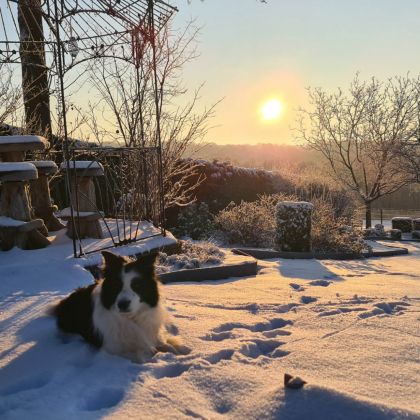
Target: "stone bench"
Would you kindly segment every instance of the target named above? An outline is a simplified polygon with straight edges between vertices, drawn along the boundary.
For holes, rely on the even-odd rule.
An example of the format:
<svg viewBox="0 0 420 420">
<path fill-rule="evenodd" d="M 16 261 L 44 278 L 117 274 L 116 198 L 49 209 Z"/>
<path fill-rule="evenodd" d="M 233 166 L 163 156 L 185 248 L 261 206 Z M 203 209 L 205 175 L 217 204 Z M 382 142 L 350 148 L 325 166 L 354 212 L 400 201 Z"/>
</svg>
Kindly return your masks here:
<svg viewBox="0 0 420 420">
<path fill-rule="evenodd" d="M 58 173 L 58 168 L 54 161 L 32 161 L 31 163 L 37 168 L 38 174 L 38 178 L 36 179 L 30 180 L 30 195 L 34 214 L 43 220 L 49 232 L 50 231 L 57 231 L 64 228 L 66 226 L 58 220 L 54 213 L 57 211 L 57 207 L 52 204 L 51 195 L 49 185 L 48 177 Z"/>
<path fill-rule="evenodd" d="M 81 239 L 86 237 L 102 239 L 104 236 L 99 220 L 104 216 L 98 209 L 96 202 L 96 192 L 93 177 L 104 176 L 104 168 L 99 162 L 93 161 L 70 161 L 68 162 L 63 162 L 60 167 L 70 178 L 70 183 L 72 184 L 71 193 L 71 204 L 73 209 L 74 221 L 74 226 L 71 217 L 71 208 L 61 211 L 59 217 L 64 220 L 68 220 L 67 227 L 67 235 L 72 238 L 77 238 Z"/>
<path fill-rule="evenodd" d="M 13 136 L 0 136 L 0 157 L 3 162 L 23 162 L 25 157 L 25 152 L 34 151 L 44 151 L 49 145 L 48 141 L 44 137 L 32 135 L 15 135 Z"/>
<path fill-rule="evenodd" d="M 80 212 L 73 211 L 74 225 L 72 224 L 71 210 L 70 208 L 66 208 L 57 213 L 59 218 L 67 222 L 67 235 L 71 238 L 77 238 L 81 239 L 86 238 L 96 238 L 100 239 L 104 237 L 102 229 L 100 224 L 100 220 L 104 217 L 103 213 L 99 212 Z"/>
<path fill-rule="evenodd" d="M 2 221 L 0 225 L 0 247 L 4 250 L 17 246 L 23 249 L 33 249 L 42 248 L 50 244 L 46 237 L 47 230 L 42 220 L 33 218 L 28 185 L 29 181 L 37 179 L 38 176 L 36 167 L 32 164 L 27 162 L 0 162 L 0 182 L 2 183 L 0 197 L 0 217 Z"/>
</svg>

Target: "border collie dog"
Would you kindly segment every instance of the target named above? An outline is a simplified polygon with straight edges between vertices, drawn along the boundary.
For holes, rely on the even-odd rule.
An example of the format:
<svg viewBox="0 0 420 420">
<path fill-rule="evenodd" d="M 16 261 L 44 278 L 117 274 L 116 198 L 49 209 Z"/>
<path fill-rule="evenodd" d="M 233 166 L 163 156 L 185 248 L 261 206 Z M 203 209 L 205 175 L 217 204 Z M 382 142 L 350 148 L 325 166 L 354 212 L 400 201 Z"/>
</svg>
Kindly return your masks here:
<svg viewBox="0 0 420 420">
<path fill-rule="evenodd" d="M 169 335 L 166 330 L 168 316 L 160 301 L 158 282 L 155 275 L 154 265 L 157 254 L 149 254 L 141 257 L 134 261 L 106 251 L 102 252 L 104 260 L 103 279 L 87 287 L 76 289 L 71 295 L 59 302 L 53 311 L 56 317 L 59 329 L 67 333 L 79 334 L 88 342 L 98 348 L 102 348 L 110 353 L 125 357 L 138 362 L 144 361 L 158 351 L 171 351 L 175 353 L 185 353 L 186 348 L 174 337 Z"/>
</svg>

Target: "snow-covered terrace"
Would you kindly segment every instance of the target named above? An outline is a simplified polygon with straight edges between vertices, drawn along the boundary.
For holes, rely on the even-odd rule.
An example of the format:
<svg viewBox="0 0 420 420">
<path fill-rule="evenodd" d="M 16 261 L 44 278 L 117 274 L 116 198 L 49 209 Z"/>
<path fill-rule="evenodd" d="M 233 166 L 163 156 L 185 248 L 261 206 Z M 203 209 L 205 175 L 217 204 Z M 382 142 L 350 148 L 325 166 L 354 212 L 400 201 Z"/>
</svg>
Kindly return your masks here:
<svg viewBox="0 0 420 420">
<path fill-rule="evenodd" d="M 69 249 L 64 264 L 59 249 L 65 238 L 60 237 L 46 250 L 28 251 L 13 250 L 0 255 L 0 417 L 6 419 L 42 418 L 47 419 L 79 418 L 84 419 L 174 418 L 355 419 L 418 419 L 420 415 L 419 396 L 419 379 L 420 243 L 405 244 L 411 253 L 405 256 L 352 261 L 280 260 L 259 261 L 260 269 L 258 276 L 197 284 L 180 283 L 161 286 L 173 321 L 172 332 L 180 335 L 191 349 L 190 355 L 157 354 L 150 362 L 140 365 L 90 348 L 79 338 L 61 336 L 56 330 L 53 319 L 45 315 L 49 306 L 78 286 L 90 284 L 93 276 L 81 266 L 87 260 L 74 260 Z M 309 383 L 301 390 L 287 390 L 282 386 L 285 372 L 300 376 Z M 51 253 L 50 263 L 45 263 L 45 252 Z"/>
</svg>

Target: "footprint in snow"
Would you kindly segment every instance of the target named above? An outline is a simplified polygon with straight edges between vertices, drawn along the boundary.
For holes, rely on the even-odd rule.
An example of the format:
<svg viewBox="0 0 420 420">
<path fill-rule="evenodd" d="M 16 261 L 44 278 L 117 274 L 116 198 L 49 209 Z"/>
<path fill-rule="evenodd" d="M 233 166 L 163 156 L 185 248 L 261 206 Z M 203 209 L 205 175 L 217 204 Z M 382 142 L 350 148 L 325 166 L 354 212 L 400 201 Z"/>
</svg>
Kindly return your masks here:
<svg viewBox="0 0 420 420">
<path fill-rule="evenodd" d="M 233 339 L 237 337 L 230 331 L 225 331 L 221 332 L 212 332 L 201 338 L 204 340 L 209 341 L 214 341 L 218 342 L 221 341 L 228 339 Z"/>
<path fill-rule="evenodd" d="M 122 400 L 124 396 L 123 390 L 119 388 L 105 388 L 97 391 L 88 397 L 81 408 L 87 411 L 96 411 L 111 408 L 119 404 Z"/>
<path fill-rule="evenodd" d="M 300 285 L 296 283 L 290 283 L 289 286 L 296 291 L 301 292 L 305 290 L 305 288 Z"/>
<path fill-rule="evenodd" d="M 208 362 L 212 364 L 216 364 L 224 360 L 231 360 L 233 355 L 234 355 L 234 350 L 232 349 L 224 349 L 212 354 L 205 357 L 205 358 Z"/>
<path fill-rule="evenodd" d="M 364 319 L 376 316 L 399 315 L 406 311 L 408 306 L 411 306 L 407 302 L 403 302 L 399 301 L 400 302 L 382 302 L 375 304 L 373 308 L 369 311 L 365 312 L 359 314 L 359 318 Z"/>
<path fill-rule="evenodd" d="M 175 362 L 162 367 L 158 367 L 153 369 L 153 374 L 156 379 L 167 378 L 175 378 L 180 376 L 184 373 L 188 371 L 193 365 L 190 363 L 185 364 L 181 363 L 177 363 Z"/>
<path fill-rule="evenodd" d="M 310 296 L 301 296 L 300 300 L 302 304 L 307 304 L 315 302 L 319 299 L 318 298 Z"/>
<path fill-rule="evenodd" d="M 50 381 L 53 375 L 49 373 L 44 373 L 32 377 L 28 377 L 21 380 L 12 384 L 5 388 L 0 390 L 0 395 L 5 396 L 15 394 L 20 392 L 32 390 L 41 388 L 47 385 Z"/>
<path fill-rule="evenodd" d="M 275 340 L 260 340 L 256 339 L 254 340 L 248 340 L 242 344 L 239 350 L 240 353 L 245 356 L 250 358 L 255 359 L 261 356 L 264 356 L 272 358 L 277 358 L 287 356 L 290 352 L 279 349 L 280 346 L 285 343 Z"/>
<path fill-rule="evenodd" d="M 293 323 L 289 320 L 285 320 L 281 318 L 275 318 L 265 322 L 261 322 L 254 324 L 250 324 L 231 322 L 222 324 L 214 329 L 213 331 L 217 333 L 231 331 L 235 329 L 244 329 L 248 330 L 252 332 L 262 332 L 282 328 Z"/>
<path fill-rule="evenodd" d="M 330 281 L 326 280 L 315 280 L 308 283 L 312 286 L 319 286 L 326 287 L 330 285 L 331 283 Z"/>
</svg>

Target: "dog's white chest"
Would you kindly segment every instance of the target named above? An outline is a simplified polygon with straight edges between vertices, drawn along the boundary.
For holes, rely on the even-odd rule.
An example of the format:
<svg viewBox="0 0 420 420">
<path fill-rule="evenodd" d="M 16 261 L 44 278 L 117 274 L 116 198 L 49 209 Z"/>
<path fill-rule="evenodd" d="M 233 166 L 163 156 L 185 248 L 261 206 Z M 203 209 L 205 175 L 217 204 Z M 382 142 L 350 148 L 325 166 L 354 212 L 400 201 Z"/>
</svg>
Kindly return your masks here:
<svg viewBox="0 0 420 420">
<path fill-rule="evenodd" d="M 98 286 L 93 293 L 94 306 L 93 315 L 93 324 L 95 329 L 101 336 L 103 340 L 103 348 L 110 353 L 116 354 L 138 360 L 153 354 L 160 341 L 160 337 L 164 322 L 164 309 L 159 305 L 153 309 L 147 306 L 134 317 L 127 317 L 106 309 L 102 304 L 100 300 L 100 286 Z"/>
</svg>

